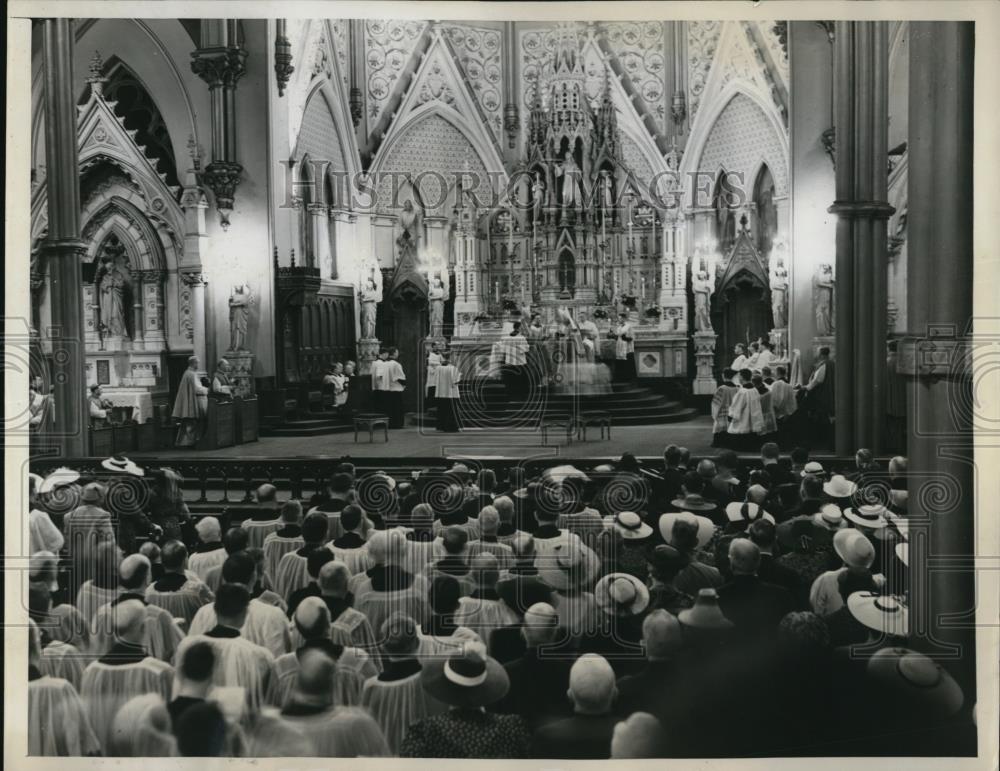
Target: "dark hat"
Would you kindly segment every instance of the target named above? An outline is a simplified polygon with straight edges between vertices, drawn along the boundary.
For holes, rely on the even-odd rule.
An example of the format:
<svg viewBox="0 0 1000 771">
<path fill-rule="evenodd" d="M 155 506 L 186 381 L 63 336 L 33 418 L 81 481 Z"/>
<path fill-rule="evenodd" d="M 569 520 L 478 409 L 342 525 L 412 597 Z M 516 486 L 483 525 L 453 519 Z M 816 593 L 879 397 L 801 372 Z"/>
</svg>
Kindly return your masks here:
<svg viewBox="0 0 1000 771">
<path fill-rule="evenodd" d="M 545 603 L 552 604 L 552 590 L 550 586 L 536 576 L 515 575 L 499 580 L 496 585 L 497 594 L 504 603 L 519 615 L 523 616 L 527 609 L 537 603 Z"/>
<path fill-rule="evenodd" d="M 468 642 L 461 650 L 446 660 L 432 659 L 425 663 L 421 672 L 421 682 L 425 691 L 440 702 L 453 706 L 476 708 L 495 703 L 506 695 L 510 685 L 508 676 L 503 666 L 495 659 L 486 654 L 485 645 Z"/>
<path fill-rule="evenodd" d="M 832 541 L 833 532 L 816 524 L 811 516 L 803 516 L 781 523 L 777 528 L 776 532 L 778 541 L 788 549 L 811 552 L 830 545 Z"/>
</svg>

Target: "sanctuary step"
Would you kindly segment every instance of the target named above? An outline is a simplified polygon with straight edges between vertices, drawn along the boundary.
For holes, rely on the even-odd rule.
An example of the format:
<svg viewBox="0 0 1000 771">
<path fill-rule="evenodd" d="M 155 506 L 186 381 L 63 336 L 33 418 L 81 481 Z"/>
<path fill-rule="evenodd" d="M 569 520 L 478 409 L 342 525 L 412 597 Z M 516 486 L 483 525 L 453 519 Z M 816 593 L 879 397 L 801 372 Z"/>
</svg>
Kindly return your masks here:
<svg viewBox="0 0 1000 771">
<path fill-rule="evenodd" d="M 353 424 L 350 418 L 338 415 L 317 413 L 311 413 L 306 417 L 288 417 L 278 425 L 261 426 L 261 436 L 307 437 L 349 432 L 353 432 Z"/>
<path fill-rule="evenodd" d="M 472 380 L 462 384 L 462 397 L 459 410 L 462 427 L 468 429 L 517 429 L 536 430 L 543 416 L 584 413 L 590 411 L 604 411 L 610 413 L 613 426 L 657 425 L 691 420 L 699 415 L 699 411 L 634 382 L 613 382 L 611 394 L 591 395 L 576 395 L 561 393 L 552 393 L 546 388 L 536 389 L 520 402 L 510 402 L 503 385 L 491 380 Z M 409 424 L 424 427 L 434 427 L 436 423 L 436 408 L 407 415 Z"/>
</svg>

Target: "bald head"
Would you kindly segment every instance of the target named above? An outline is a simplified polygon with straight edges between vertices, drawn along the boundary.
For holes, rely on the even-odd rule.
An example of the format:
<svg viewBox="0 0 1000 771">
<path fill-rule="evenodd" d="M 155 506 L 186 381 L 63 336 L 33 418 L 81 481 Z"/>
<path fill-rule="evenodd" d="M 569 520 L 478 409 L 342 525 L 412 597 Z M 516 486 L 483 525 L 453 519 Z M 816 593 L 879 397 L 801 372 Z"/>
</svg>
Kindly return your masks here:
<svg viewBox="0 0 1000 771">
<path fill-rule="evenodd" d="M 494 501 L 493 506 L 498 513 L 501 522 L 506 523 L 513 522 L 514 516 L 514 502 L 509 496 L 499 496 Z"/>
<path fill-rule="evenodd" d="M 330 629 L 330 613 L 324 601 L 318 597 L 307 597 L 299 603 L 294 614 L 294 622 L 301 635 L 308 640 L 328 637 Z"/>
<path fill-rule="evenodd" d="M 319 573 L 318 582 L 323 596 L 342 598 L 348 593 L 348 586 L 351 575 L 349 570 L 345 563 L 336 560 L 324 564 Z"/>
<path fill-rule="evenodd" d="M 533 537 L 529 533 L 520 532 L 511 542 L 511 547 L 516 559 L 520 560 L 529 560 L 533 558 L 535 554 L 535 546 Z"/>
<path fill-rule="evenodd" d="M 614 727 L 611 746 L 611 759 L 632 759 L 655 758 L 663 757 L 661 744 L 663 728 L 658 720 L 651 714 L 644 712 L 635 712 L 625 720 L 617 723 Z"/>
<path fill-rule="evenodd" d="M 595 654 L 584 654 L 571 667 L 568 695 L 575 707 L 575 712 L 581 714 L 605 714 L 609 712 L 612 704 L 617 695 L 614 672 L 607 660 L 602 656 Z"/>
<path fill-rule="evenodd" d="M 496 583 L 499 577 L 499 565 L 496 556 L 489 552 L 485 552 L 474 556 L 470 563 L 470 568 L 477 581 L 480 586 L 492 588 Z"/>
<path fill-rule="evenodd" d="M 748 538 L 735 538 L 730 544 L 728 553 L 731 569 L 734 575 L 755 575 L 760 565 L 760 548 Z"/>
<path fill-rule="evenodd" d="M 127 600 L 114 606 L 114 627 L 116 640 L 142 646 L 144 641 L 146 612 L 145 605 L 140 600 Z"/>
<path fill-rule="evenodd" d="M 195 527 L 199 540 L 203 543 L 209 543 L 218 542 L 221 538 L 221 527 L 217 518 L 209 516 L 199 520 Z"/>
<path fill-rule="evenodd" d="M 299 667 L 296 679 L 296 691 L 312 703 L 327 705 L 332 705 L 334 681 L 336 673 L 336 664 L 326 653 L 318 649 L 307 649 L 298 657 Z"/>
<path fill-rule="evenodd" d="M 148 558 L 139 554 L 133 554 L 124 558 L 119 566 L 120 587 L 133 591 L 144 591 L 150 582 L 151 564 Z"/>
<path fill-rule="evenodd" d="M 397 530 L 381 530 L 374 533 L 368 543 L 368 552 L 375 564 L 381 566 L 401 563 L 405 550 L 406 543 L 404 534 Z"/>
<path fill-rule="evenodd" d="M 425 530 L 431 529 L 434 518 L 434 512 L 430 505 L 426 503 L 420 503 L 413 507 L 411 514 L 410 523 L 413 527 Z"/>
<path fill-rule="evenodd" d="M 653 661 L 669 659 L 680 649 L 682 641 L 680 623 L 676 617 L 665 610 L 658 609 L 651 612 L 643 622 L 642 631 L 642 639 L 648 661 Z"/>
<path fill-rule="evenodd" d="M 273 484 L 265 483 L 257 488 L 256 493 L 257 502 L 261 504 L 265 504 L 276 505 L 277 489 Z"/>
<path fill-rule="evenodd" d="M 528 647 L 536 647 L 550 643 L 555 639 L 558 627 L 558 614 L 550 604 L 541 602 L 530 606 L 525 613 L 522 634 Z"/>
</svg>

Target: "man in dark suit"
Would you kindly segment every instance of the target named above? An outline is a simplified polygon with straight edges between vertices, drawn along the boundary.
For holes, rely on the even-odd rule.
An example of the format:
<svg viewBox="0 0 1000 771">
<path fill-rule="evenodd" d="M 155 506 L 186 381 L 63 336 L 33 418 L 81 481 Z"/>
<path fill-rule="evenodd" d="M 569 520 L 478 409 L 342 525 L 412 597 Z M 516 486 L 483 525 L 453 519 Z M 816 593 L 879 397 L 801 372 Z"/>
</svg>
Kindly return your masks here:
<svg viewBox="0 0 1000 771">
<path fill-rule="evenodd" d="M 761 458 L 763 470 L 767 471 L 774 486 L 794 483 L 798 481 L 794 476 L 788 463 L 780 458 L 780 448 L 776 443 L 768 442 L 761 446 Z"/>
<path fill-rule="evenodd" d="M 798 574 L 787 566 L 776 561 L 774 554 L 777 537 L 776 526 L 771 522 L 762 518 L 752 522 L 747 531 L 750 540 L 757 545 L 760 551 L 760 564 L 757 573 L 762 582 L 786 588 L 795 597 L 801 595 L 801 588 Z"/>
<path fill-rule="evenodd" d="M 719 605 L 724 615 L 734 624 L 736 632 L 753 637 L 773 632 L 783 617 L 794 608 L 792 594 L 785 588 L 763 582 L 757 575 L 761 560 L 760 548 L 748 538 L 735 538 L 729 546 L 729 558 L 732 580 L 718 589 Z"/>
<path fill-rule="evenodd" d="M 679 715 L 686 707 L 676 690 L 678 678 L 676 657 L 682 645 L 682 632 L 680 623 L 675 616 L 664 610 L 654 610 L 645 619 L 642 626 L 642 642 L 646 656 L 646 665 L 636 673 L 619 679 L 617 711 L 625 715 L 640 711 L 652 714 L 659 719 L 662 725 L 668 728 L 675 724 Z"/>
<path fill-rule="evenodd" d="M 596 654 L 585 654 L 576 660 L 570 671 L 568 696 L 573 705 L 573 716 L 540 727 L 535 733 L 531 757 L 551 759 L 609 759 L 611 742 L 615 724 L 621 718 L 611 711 L 617 695 L 614 671 L 604 657 Z"/>
<path fill-rule="evenodd" d="M 520 630 L 526 645 L 525 653 L 505 665 L 510 684 L 507 694 L 499 701 L 489 707 L 491 712 L 520 715 L 533 731 L 543 724 L 572 716 L 572 706 L 567 697 L 571 659 L 558 652 L 547 651 L 546 647 L 554 643 L 558 633 L 558 614 L 549 603 L 536 603 L 527 609 Z"/>
<path fill-rule="evenodd" d="M 666 511 L 670 501 L 682 496 L 682 490 L 684 471 L 680 468 L 681 460 L 681 449 L 675 445 L 668 445 L 664 451 L 664 468 L 662 481 L 657 483 L 655 493 L 655 498 L 661 505 L 662 510 Z"/>
</svg>

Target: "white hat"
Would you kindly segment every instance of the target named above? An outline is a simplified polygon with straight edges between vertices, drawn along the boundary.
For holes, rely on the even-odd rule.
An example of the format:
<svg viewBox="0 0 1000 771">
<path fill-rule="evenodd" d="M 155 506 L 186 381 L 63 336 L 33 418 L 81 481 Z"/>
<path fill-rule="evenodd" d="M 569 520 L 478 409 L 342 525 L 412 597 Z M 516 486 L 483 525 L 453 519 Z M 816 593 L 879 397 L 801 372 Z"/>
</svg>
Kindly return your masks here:
<svg viewBox="0 0 1000 771">
<path fill-rule="evenodd" d="M 390 490 L 395 490 L 397 484 L 396 480 L 383 470 L 379 470 L 373 474 L 374 477 L 378 477 L 386 480 L 386 484 L 387 483 Z"/>
<path fill-rule="evenodd" d="M 868 679 L 881 686 L 880 691 L 892 693 L 898 699 L 898 703 L 907 705 L 917 714 L 938 719 L 949 717 L 960 710 L 964 702 L 964 693 L 953 677 L 938 664 L 923 654 L 902 647 L 888 647 L 877 651 L 869 660 L 866 672 Z"/>
<path fill-rule="evenodd" d="M 125 456 L 120 455 L 107 458 L 101 462 L 101 466 L 106 470 L 119 473 L 123 473 L 139 477 L 144 477 L 144 471 L 136 464 Z"/>
<path fill-rule="evenodd" d="M 612 573 L 600 578 L 594 590 L 594 594 L 597 605 L 608 615 L 638 615 L 644 611 L 648 605 L 650 600 L 648 589 L 638 578 L 630 574 L 622 573 Z"/>
<path fill-rule="evenodd" d="M 887 509 L 884 513 L 885 518 L 895 527 L 899 534 L 904 540 L 908 538 L 909 524 L 907 518 L 895 514 L 888 510 Z"/>
<path fill-rule="evenodd" d="M 606 527 L 615 529 L 626 539 L 640 539 L 648 537 L 653 531 L 652 527 L 643 521 L 637 513 L 628 511 L 624 511 L 614 515 L 609 515 L 604 517 L 604 523 Z"/>
<path fill-rule="evenodd" d="M 900 542 L 895 545 L 895 553 L 897 557 L 904 565 L 908 567 L 909 554 L 908 551 L 909 544 L 906 542 Z"/>
<path fill-rule="evenodd" d="M 865 535 L 857 530 L 849 528 L 836 531 L 833 538 L 833 546 L 836 553 L 848 567 L 857 568 L 870 568 L 875 558 L 875 548 Z"/>
<path fill-rule="evenodd" d="M 856 510 L 849 508 L 844 511 L 844 516 L 852 522 L 863 527 L 871 529 L 881 529 L 886 527 L 888 523 L 885 517 L 886 510 L 885 506 L 878 504 L 859 505 Z"/>
<path fill-rule="evenodd" d="M 80 475 L 77 471 L 64 467 L 60 467 L 48 475 L 42 482 L 37 491 L 40 493 L 49 493 L 60 487 L 72 484 L 79 480 Z"/>
<path fill-rule="evenodd" d="M 867 591 L 859 591 L 851 594 L 847 599 L 847 606 L 852 616 L 865 626 L 876 631 L 895 636 L 904 637 L 909 634 L 908 617 L 908 611 L 901 598 L 893 595 L 884 595 Z"/>
<path fill-rule="evenodd" d="M 814 520 L 817 524 L 831 530 L 841 529 L 847 526 L 840 507 L 832 503 L 822 505 L 819 511 L 815 513 Z"/>
<path fill-rule="evenodd" d="M 855 494 L 857 490 L 857 485 L 842 475 L 833 475 L 829 480 L 823 484 L 823 489 L 826 494 L 833 498 L 847 498 Z"/>
<path fill-rule="evenodd" d="M 715 532 L 715 526 L 710 518 L 684 511 L 676 513 L 666 513 L 661 516 L 658 523 L 661 535 L 668 544 L 672 543 L 672 534 L 675 523 L 679 520 L 689 521 L 697 525 L 697 542 L 698 548 L 702 548 L 710 542 Z"/>
<path fill-rule="evenodd" d="M 821 475 L 825 473 L 823 466 L 818 462 L 812 461 L 805 464 L 802 471 L 800 472 L 800 476 L 804 477 L 808 475 Z"/>
<path fill-rule="evenodd" d="M 749 501 L 743 503 L 737 502 L 733 502 L 727 505 L 725 511 L 726 515 L 730 522 L 738 522 L 742 521 L 749 522 L 762 518 L 772 523 L 776 523 L 774 517 L 757 504 Z"/>
</svg>

